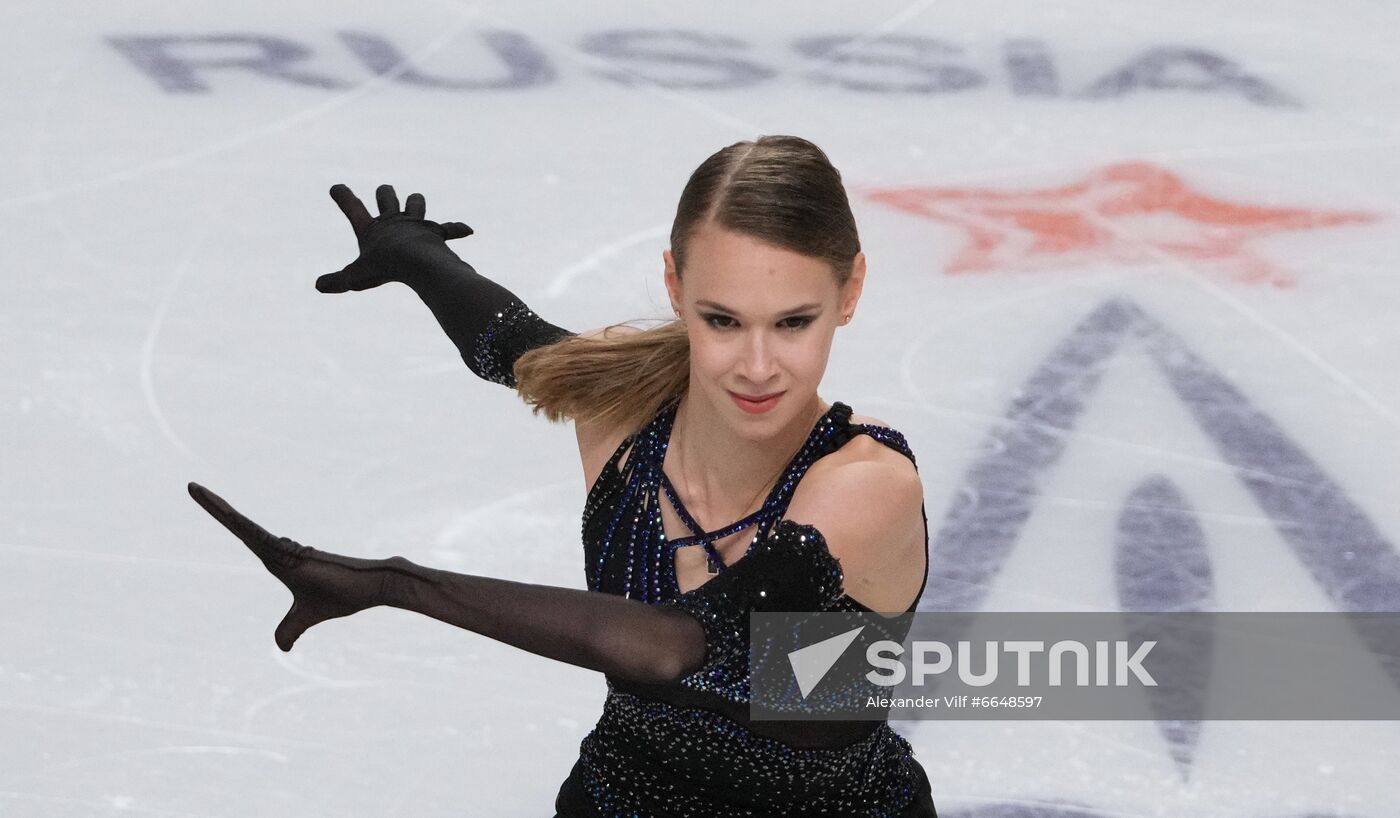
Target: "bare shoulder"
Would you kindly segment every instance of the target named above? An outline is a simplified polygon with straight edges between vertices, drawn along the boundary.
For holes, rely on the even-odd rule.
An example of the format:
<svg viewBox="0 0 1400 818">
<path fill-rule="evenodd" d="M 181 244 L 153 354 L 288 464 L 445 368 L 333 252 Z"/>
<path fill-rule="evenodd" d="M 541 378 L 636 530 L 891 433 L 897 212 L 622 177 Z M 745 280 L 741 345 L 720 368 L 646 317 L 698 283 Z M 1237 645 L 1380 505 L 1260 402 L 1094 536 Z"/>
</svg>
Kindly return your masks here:
<svg viewBox="0 0 1400 818">
<path fill-rule="evenodd" d="M 585 491 L 592 488 L 612 454 L 628 435 L 628 430 L 615 428 L 598 422 L 575 421 L 574 425 L 585 481 Z M 578 334 L 584 338 L 614 338 L 643 331 L 639 328 L 624 324 L 614 324 Z"/>
<path fill-rule="evenodd" d="M 793 496 L 793 506 L 801 508 L 798 503 L 817 505 L 846 498 L 845 502 L 835 504 L 849 508 L 852 514 L 864 518 L 876 517 L 860 507 L 864 501 L 874 501 L 880 507 L 907 511 L 910 504 L 916 509 L 922 505 L 922 486 L 920 477 L 913 463 L 906 455 L 866 434 L 854 436 L 838 449 L 815 462 L 800 482 Z M 882 426 L 889 425 L 876 419 L 852 415 L 851 422 Z"/>
<path fill-rule="evenodd" d="M 818 460 L 800 481 L 785 516 L 795 522 L 811 525 L 820 530 L 830 551 L 841 562 L 846 594 L 873 610 L 891 612 L 906 610 L 922 582 L 926 545 L 923 511 L 923 487 L 918 473 L 909 457 L 863 433 L 847 441 L 841 448 Z M 877 418 L 852 415 L 851 423 L 890 426 Z"/>
</svg>

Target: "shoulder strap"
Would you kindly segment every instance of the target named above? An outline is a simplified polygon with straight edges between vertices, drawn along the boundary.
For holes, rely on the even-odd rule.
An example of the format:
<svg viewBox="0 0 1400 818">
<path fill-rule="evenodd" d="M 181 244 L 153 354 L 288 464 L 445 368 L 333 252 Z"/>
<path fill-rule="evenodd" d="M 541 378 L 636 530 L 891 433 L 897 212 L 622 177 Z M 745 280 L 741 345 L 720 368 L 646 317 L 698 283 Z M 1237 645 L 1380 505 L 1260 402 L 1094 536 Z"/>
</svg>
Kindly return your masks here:
<svg viewBox="0 0 1400 818">
<path fill-rule="evenodd" d="M 890 427 L 868 424 L 850 424 L 849 427 L 853 434 L 867 434 L 878 441 L 894 449 L 909 458 L 917 470 L 917 462 L 915 456 L 902 433 Z"/>
<path fill-rule="evenodd" d="M 784 476 L 781 493 L 774 497 L 774 502 L 784 513 L 798 483 L 817 460 L 841 448 L 856 434 L 866 434 L 903 454 L 917 465 L 914 455 L 901 432 L 889 427 L 850 422 L 851 408 L 844 403 L 836 402 L 829 423 L 825 424 L 810 443 L 810 451 L 806 450 L 794 460 L 789 473 Z"/>
</svg>

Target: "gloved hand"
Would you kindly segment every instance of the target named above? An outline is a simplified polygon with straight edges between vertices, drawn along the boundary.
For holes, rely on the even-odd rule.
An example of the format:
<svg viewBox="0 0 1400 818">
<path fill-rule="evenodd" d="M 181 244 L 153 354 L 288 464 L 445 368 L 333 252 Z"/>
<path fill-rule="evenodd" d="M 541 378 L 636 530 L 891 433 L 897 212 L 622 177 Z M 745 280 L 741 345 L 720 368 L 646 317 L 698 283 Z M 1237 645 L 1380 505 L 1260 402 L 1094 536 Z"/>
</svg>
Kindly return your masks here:
<svg viewBox="0 0 1400 818">
<path fill-rule="evenodd" d="M 367 560 L 323 552 L 303 545 L 284 537 L 276 537 L 234 509 L 220 497 L 196 483 L 190 482 L 187 487 L 191 497 L 213 517 L 243 542 L 274 576 L 278 578 L 293 594 L 293 604 L 275 631 L 275 641 L 283 651 L 289 651 L 303 632 L 319 622 L 344 617 L 384 603 L 384 583 L 393 578 L 398 558 L 387 560 Z"/>
<path fill-rule="evenodd" d="M 369 289 L 393 280 L 408 284 L 431 311 L 470 369 L 483 379 L 515 388 L 514 363 L 525 352 L 575 334 L 540 318 L 509 290 L 480 274 L 448 248 L 445 241 L 472 235 L 472 229 L 461 222 L 436 223 L 425 219 L 426 202 L 421 194 L 411 194 L 402 213 L 393 187 L 381 184 L 376 193 L 380 215 L 372 218 L 362 202 L 345 185 L 337 184 L 329 192 L 349 221 L 359 243 L 361 255 L 343 269 L 317 278 L 317 290 L 330 293 Z"/>
<path fill-rule="evenodd" d="M 342 270 L 319 277 L 315 286 L 320 292 L 333 293 L 371 289 L 389 281 L 398 281 L 412 285 L 439 267 L 464 263 L 446 245 L 445 241 L 472 235 L 472 228 L 459 222 L 438 223 L 425 219 L 426 203 L 421 193 L 410 194 L 402 212 L 393 186 L 382 184 L 375 192 L 380 215 L 372 218 L 360 199 L 345 184 L 336 184 L 329 193 L 349 221 L 359 245 L 360 255 Z"/>
</svg>

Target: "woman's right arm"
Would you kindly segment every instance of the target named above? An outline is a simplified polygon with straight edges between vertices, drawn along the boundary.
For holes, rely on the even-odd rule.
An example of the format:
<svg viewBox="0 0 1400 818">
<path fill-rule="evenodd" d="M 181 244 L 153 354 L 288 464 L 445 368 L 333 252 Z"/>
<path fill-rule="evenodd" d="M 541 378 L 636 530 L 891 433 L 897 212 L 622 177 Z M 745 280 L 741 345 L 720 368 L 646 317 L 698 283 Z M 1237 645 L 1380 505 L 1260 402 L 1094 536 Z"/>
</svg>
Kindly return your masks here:
<svg viewBox="0 0 1400 818">
<path fill-rule="evenodd" d="M 342 270 L 322 276 L 315 281 L 318 291 L 330 293 L 369 289 L 390 281 L 405 283 L 427 305 L 468 366 L 480 378 L 514 388 L 513 363 L 528 350 L 553 343 L 574 333 L 541 319 L 511 291 L 478 273 L 447 246 L 446 240 L 470 236 L 472 228 L 457 222 L 439 224 L 425 219 L 426 203 L 421 194 L 410 194 L 402 212 L 392 186 L 382 184 L 375 193 L 381 216 L 372 218 L 362 202 L 344 185 L 335 185 L 329 192 L 353 227 L 361 254 Z"/>
</svg>

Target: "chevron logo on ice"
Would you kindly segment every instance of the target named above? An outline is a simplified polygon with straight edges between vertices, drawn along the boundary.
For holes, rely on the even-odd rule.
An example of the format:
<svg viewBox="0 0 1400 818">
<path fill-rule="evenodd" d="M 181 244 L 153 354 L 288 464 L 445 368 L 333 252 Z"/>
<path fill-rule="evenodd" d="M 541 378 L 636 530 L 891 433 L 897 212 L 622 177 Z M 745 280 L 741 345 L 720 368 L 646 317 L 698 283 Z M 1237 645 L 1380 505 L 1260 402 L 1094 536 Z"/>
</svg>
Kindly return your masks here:
<svg viewBox="0 0 1400 818">
<path fill-rule="evenodd" d="M 799 687 L 801 695 L 804 699 L 816 686 L 865 627 L 861 626 L 852 630 L 788 653 L 788 658 Z"/>
</svg>

